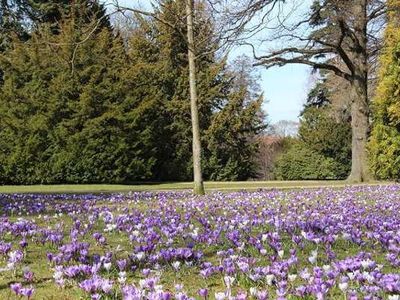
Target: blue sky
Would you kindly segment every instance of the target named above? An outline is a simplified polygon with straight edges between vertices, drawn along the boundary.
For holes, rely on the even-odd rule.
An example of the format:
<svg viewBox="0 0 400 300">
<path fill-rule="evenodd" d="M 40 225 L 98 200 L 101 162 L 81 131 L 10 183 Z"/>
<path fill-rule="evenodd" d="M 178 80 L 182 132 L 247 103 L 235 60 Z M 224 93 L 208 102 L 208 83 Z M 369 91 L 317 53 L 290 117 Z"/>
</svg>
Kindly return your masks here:
<svg viewBox="0 0 400 300">
<path fill-rule="evenodd" d="M 268 70 L 261 70 L 261 83 L 260 83 L 265 95 L 266 101 L 264 105 L 264 109 L 268 116 L 268 118 L 273 124 L 280 120 L 289 120 L 296 121 L 306 98 L 310 71 L 308 67 L 300 65 L 288 65 L 280 68 L 276 67 Z"/>
<path fill-rule="evenodd" d="M 300 111 L 301 111 L 310 87 L 310 78 L 311 70 L 308 66 L 296 64 L 292 64 L 281 67 L 275 67 L 268 69 L 261 67 L 257 67 L 255 71 L 260 74 L 260 81 L 259 83 L 264 93 L 265 101 L 263 108 L 267 115 L 267 120 L 272 123 L 275 123 L 281 120 L 286 120 L 297 121 Z M 248 54 L 245 47 L 236 49 L 231 54 L 231 60 L 232 62 L 234 57 L 244 54 Z"/>
<path fill-rule="evenodd" d="M 264 109 L 268 116 L 268 122 L 275 123 L 281 120 L 286 120 L 297 121 L 309 88 L 310 69 L 308 66 L 300 65 L 287 65 L 287 66 L 271 68 L 267 70 L 261 67 L 258 70 L 261 76 L 260 86 L 264 92 L 265 98 Z M 139 3 L 145 8 L 149 1 L 138 0 L 134 1 L 120 0 L 120 3 L 124 5 L 132 5 L 132 3 Z M 235 55 L 238 54 L 246 53 L 246 49 L 235 49 Z M 307 7 L 309 7 L 310 0 L 304 0 L 303 4 Z"/>
</svg>

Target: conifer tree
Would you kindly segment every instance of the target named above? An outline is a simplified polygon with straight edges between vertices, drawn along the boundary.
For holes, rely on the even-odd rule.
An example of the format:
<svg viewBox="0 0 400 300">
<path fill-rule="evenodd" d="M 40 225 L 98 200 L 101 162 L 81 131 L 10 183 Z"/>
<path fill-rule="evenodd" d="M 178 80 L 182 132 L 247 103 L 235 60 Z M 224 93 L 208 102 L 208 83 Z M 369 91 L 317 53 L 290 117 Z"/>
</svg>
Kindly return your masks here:
<svg viewBox="0 0 400 300">
<path fill-rule="evenodd" d="M 108 24 L 101 24 L 106 15 L 92 14 L 79 6 L 65 10 L 55 25 L 50 20 L 37 25 L 26 42 L 14 37 L 10 48 L 0 55 L 0 69 L 4 70 L 4 83 L 0 88 L 0 182 L 22 184 L 45 183 L 123 183 L 146 180 L 188 180 L 192 179 L 191 120 L 188 87 L 188 46 L 182 38 L 186 29 L 185 23 L 179 21 L 185 16 L 185 1 L 167 1 L 158 13 L 176 27 L 151 19 L 136 16 L 136 25 L 127 41 L 114 35 Z M 230 180 L 251 177 L 254 164 L 251 158 L 257 147 L 252 141 L 261 123 L 261 94 L 253 92 L 246 80 L 246 72 L 231 71 L 226 62 L 215 54 L 216 45 L 213 41 L 213 25 L 206 16 L 207 11 L 200 7 L 195 15 L 194 35 L 203 42 L 196 47 L 201 54 L 196 58 L 200 128 L 205 146 L 203 156 L 207 178 Z"/>
<path fill-rule="evenodd" d="M 369 144 L 372 168 L 378 179 L 400 179 L 400 1 L 396 0 L 388 0 L 387 3 L 389 11 L 389 19 L 385 34 L 385 40 L 384 49 L 380 61 L 381 67 L 378 86 L 373 104 L 373 109 L 374 115 L 371 139 Z"/>
<path fill-rule="evenodd" d="M 86 25 L 79 20 L 79 13 L 75 11 L 73 16 L 68 16 L 59 23 L 60 29 L 56 35 L 51 24 L 45 24 L 26 42 L 14 41 L 12 50 L 6 52 L 2 55 L 0 63 L 5 75 L 0 97 L 1 157 L 4 179 L 13 183 L 28 183 L 124 182 L 151 178 L 151 170 L 154 160 L 152 153 L 153 146 L 149 144 L 151 130 L 143 119 L 151 119 L 147 114 L 147 108 L 132 93 L 131 78 L 124 76 L 127 72 L 127 58 L 122 40 L 114 36 L 108 28 L 100 28 L 93 34 L 87 37 L 87 32 L 99 23 L 97 18 Z"/>
<path fill-rule="evenodd" d="M 150 40 L 144 41 L 145 35 L 140 36 L 146 44 L 152 43 L 157 49 L 157 54 L 146 58 L 148 64 L 158 69 L 159 73 L 152 76 L 162 85 L 163 99 L 159 110 L 163 132 L 159 132 L 159 139 L 160 143 L 158 161 L 156 169 L 158 173 L 157 177 L 162 180 L 190 180 L 193 173 L 191 145 L 192 141 L 191 124 L 191 115 L 190 111 L 188 70 L 189 66 L 188 57 L 188 47 L 185 40 L 186 30 L 186 23 L 179 21 L 186 15 L 185 6 L 185 1 L 166 1 L 158 13 L 158 17 L 171 24 L 175 24 L 175 28 L 150 18 L 144 25 L 142 19 L 141 24 L 152 36 Z M 200 126 L 202 132 L 207 129 L 212 112 L 212 108 L 218 98 L 218 90 L 220 86 L 218 77 L 221 66 L 215 61 L 214 52 L 209 50 L 217 45 L 202 42 L 197 48 L 198 53 L 210 53 L 206 55 L 199 56 L 196 60 L 197 69 L 198 99 Z M 194 30 L 197 38 L 205 39 L 211 36 L 212 25 L 204 21 L 196 14 L 196 26 Z M 146 55 L 149 53 L 135 50 L 137 39 L 128 47 L 139 55 Z"/>
<path fill-rule="evenodd" d="M 197 9 L 195 31 L 197 40 L 206 41 L 197 45 L 198 53 L 208 53 L 196 57 L 197 70 L 198 98 L 200 127 L 202 136 L 204 176 L 208 179 L 232 180 L 236 178 L 248 178 L 253 174 L 254 164 L 252 156 L 258 149 L 251 138 L 262 128 L 261 93 L 250 91 L 250 86 L 246 80 L 250 80 L 249 65 L 243 70 L 231 70 L 224 59 L 218 59 L 214 52 L 219 46 L 212 43 L 213 27 L 211 23 L 204 21 L 210 19 L 201 14 L 207 13 L 199 8 Z M 159 142 L 155 172 L 157 180 L 191 180 L 192 176 L 191 144 L 192 140 L 190 106 L 188 90 L 188 68 L 187 45 L 183 38 L 186 30 L 185 24 L 179 21 L 185 16 L 185 1 L 167 1 L 158 13 L 158 17 L 166 22 L 159 22 L 153 18 L 145 18 L 137 16 L 137 26 L 130 40 L 128 49 L 134 61 L 140 62 L 141 71 L 152 83 L 144 86 L 149 98 L 157 99 L 158 115 L 158 129 L 154 132 Z M 228 148 L 224 139 L 230 139 Z M 175 24 L 175 28 L 164 23 Z M 244 65 L 238 61 L 234 65 Z M 134 63 L 131 68 L 136 68 Z"/>
<path fill-rule="evenodd" d="M 265 127 L 265 116 L 263 113 L 262 106 L 264 99 L 263 95 L 257 82 L 258 78 L 253 72 L 250 60 L 247 56 L 241 56 L 235 60 L 232 64 L 231 70 L 225 70 L 225 74 L 221 74 L 225 77 L 225 86 L 223 90 L 227 92 L 225 96 L 224 101 L 213 114 L 210 125 L 205 134 L 204 143 L 206 146 L 206 157 L 207 177 L 213 180 L 245 180 L 256 177 L 256 165 L 255 160 L 258 150 L 258 146 L 256 137 Z"/>
</svg>

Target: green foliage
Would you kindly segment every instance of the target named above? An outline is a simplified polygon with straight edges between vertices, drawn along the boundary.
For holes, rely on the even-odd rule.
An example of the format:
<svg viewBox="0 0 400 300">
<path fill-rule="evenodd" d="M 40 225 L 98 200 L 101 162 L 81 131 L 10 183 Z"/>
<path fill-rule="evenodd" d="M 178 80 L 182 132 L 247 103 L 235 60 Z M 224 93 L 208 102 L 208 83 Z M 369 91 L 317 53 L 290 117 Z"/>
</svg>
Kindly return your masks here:
<svg viewBox="0 0 400 300">
<path fill-rule="evenodd" d="M 33 34 L 30 40 L 26 42 L 15 41 L 13 49 L 4 54 L 0 62 L 5 74 L 0 100 L 0 126 L 5 129 L 0 131 L 0 156 L 5 182 L 30 184 L 34 183 L 77 182 L 123 182 L 150 178 L 151 169 L 154 164 L 153 150 L 154 146 L 151 141 L 151 123 L 141 122 L 149 117 L 150 111 L 137 103 L 133 108 L 129 104 L 131 85 L 130 78 L 123 77 L 128 70 L 124 46 L 121 40 L 114 37 L 106 27 L 90 37 L 86 42 L 76 46 L 84 34 L 93 24 L 77 27 L 73 19 L 66 19 L 61 28 L 60 34 L 55 35 L 48 26 Z"/>
<path fill-rule="evenodd" d="M 351 125 L 347 121 L 334 117 L 333 110 L 331 106 L 329 97 L 330 93 L 324 82 L 320 82 L 310 91 L 308 100 L 302 113 L 297 141 L 278 159 L 276 166 L 275 174 L 278 179 L 298 180 L 305 179 L 343 179 L 347 177 L 351 168 Z"/>
<path fill-rule="evenodd" d="M 400 26 L 400 17 L 399 12 L 400 6 L 400 2 L 395 0 L 388 1 L 389 12 L 389 23 L 386 29 L 384 50 L 381 57 L 381 68 L 379 76 L 379 83 L 373 105 L 374 116 L 372 133 L 369 145 L 371 166 L 375 174 L 378 179 L 400 179 Z"/>
<path fill-rule="evenodd" d="M 12 36 L 10 47 L 0 55 L 0 70 L 4 70 L 4 80 L 0 85 L 0 183 L 19 184 L 50 183 L 123 183 L 146 180 L 190 180 L 192 176 L 191 151 L 191 125 L 188 80 L 187 46 L 184 41 L 185 27 L 181 20 L 185 14 L 183 1 L 166 1 L 158 13 L 177 28 L 172 28 L 154 20 L 137 17 L 129 39 L 125 41 L 113 34 L 108 23 L 100 23 L 107 19 L 101 6 L 92 7 L 97 1 L 81 1 L 73 8 L 68 2 L 31 1 L 38 25 L 26 41 Z M 198 42 L 197 53 L 208 53 L 198 57 L 199 107 L 204 150 L 203 157 L 207 178 L 223 180 L 246 179 L 254 174 L 253 154 L 258 150 L 253 138 L 263 126 L 261 110 L 262 95 L 252 90 L 250 83 L 244 80 L 251 74 L 231 71 L 225 60 L 218 59 L 213 51 L 219 46 L 212 42 L 213 27 L 208 18 L 198 18 L 195 30 Z M 199 9 L 199 15 L 207 11 Z"/>
<path fill-rule="evenodd" d="M 255 171 L 254 156 L 257 150 L 257 143 L 248 140 L 253 137 L 263 128 L 261 120 L 257 120 L 255 117 L 260 110 L 263 100 L 262 98 L 247 105 L 243 103 L 244 98 L 242 93 L 232 97 L 227 105 L 220 111 L 214 115 L 211 125 L 206 133 L 205 138 L 210 138 L 207 142 L 207 147 L 210 157 L 205 163 L 210 172 L 209 178 L 216 181 L 225 180 L 244 180 L 256 176 Z"/>
<path fill-rule="evenodd" d="M 262 113 L 263 95 L 259 93 L 259 87 L 257 83 L 257 77 L 251 73 L 251 69 L 248 57 L 240 57 L 234 62 L 235 68 L 231 73 L 232 78 L 228 81 L 229 85 L 226 88 L 229 92 L 226 103 L 217 111 L 213 115 L 210 126 L 205 134 L 206 153 L 209 158 L 205 161 L 206 173 L 211 180 L 244 180 L 256 176 L 256 166 L 255 159 L 258 149 L 258 145 L 255 138 L 265 127 L 264 120 L 264 116 Z"/>
<path fill-rule="evenodd" d="M 301 142 L 297 142 L 288 149 L 276 162 L 275 175 L 277 180 L 305 180 L 328 179 L 336 179 L 336 173 L 337 163 L 332 158 L 328 158 L 311 149 Z"/>
<path fill-rule="evenodd" d="M 351 126 L 348 122 L 338 121 L 330 115 L 329 108 L 322 108 L 310 107 L 304 111 L 299 128 L 299 136 L 301 141 L 311 150 L 321 155 L 326 158 L 332 159 L 336 164 L 336 168 L 332 176 L 336 179 L 343 179 L 347 177 L 350 171 L 351 165 Z"/>
<path fill-rule="evenodd" d="M 231 71 L 224 60 L 217 59 L 213 51 L 219 46 L 212 41 L 213 27 L 208 17 L 199 18 L 195 28 L 197 44 L 196 53 L 205 53 L 196 59 L 198 70 L 197 79 L 199 99 L 200 130 L 202 134 L 204 177 L 208 179 L 228 180 L 247 179 L 254 175 L 255 164 L 253 158 L 257 148 L 254 137 L 262 127 L 261 107 L 262 97 L 260 93 L 253 93 L 250 83 L 242 82 L 238 88 L 239 78 L 250 79 L 252 75 L 248 72 Z M 188 85 L 188 73 L 187 46 L 182 37 L 186 35 L 186 25 L 178 20 L 185 17 L 185 1 L 167 1 L 159 12 L 160 18 L 178 26 L 174 29 L 162 23 L 141 19 L 137 30 L 132 37 L 129 44 L 130 52 L 134 59 L 141 62 L 143 73 L 150 73 L 149 78 L 161 85 L 151 87 L 147 87 L 146 91 L 152 93 L 154 98 L 161 97 L 158 102 L 159 114 L 158 131 L 154 132 L 160 145 L 157 151 L 157 160 L 154 170 L 156 180 L 192 180 L 192 140 L 190 107 Z M 200 7 L 198 14 L 206 14 Z"/>
<path fill-rule="evenodd" d="M 328 89 L 326 86 L 324 81 L 320 81 L 316 83 L 316 84 L 310 91 L 307 98 L 306 104 L 304 105 L 304 109 L 302 113 L 302 115 L 306 109 L 314 107 L 319 108 L 321 108 L 327 106 L 330 104 L 329 94 L 330 94 Z"/>
</svg>

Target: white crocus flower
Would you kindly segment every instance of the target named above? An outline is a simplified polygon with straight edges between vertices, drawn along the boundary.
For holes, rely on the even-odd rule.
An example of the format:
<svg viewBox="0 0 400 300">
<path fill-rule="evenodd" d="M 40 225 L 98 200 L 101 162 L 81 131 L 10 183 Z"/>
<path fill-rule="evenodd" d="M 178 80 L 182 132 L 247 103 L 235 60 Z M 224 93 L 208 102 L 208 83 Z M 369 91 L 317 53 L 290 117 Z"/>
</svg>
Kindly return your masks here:
<svg viewBox="0 0 400 300">
<path fill-rule="evenodd" d="M 292 274 L 288 275 L 289 282 L 290 281 L 292 282 L 296 280 L 297 276 L 296 274 Z"/>
<path fill-rule="evenodd" d="M 175 270 L 179 270 L 181 265 L 181 262 L 180 261 L 176 261 L 172 263 L 172 265 Z"/>
<path fill-rule="evenodd" d="M 339 289 L 344 292 L 345 291 L 348 289 L 348 283 L 346 282 L 342 282 L 344 283 L 339 283 Z"/>
<path fill-rule="evenodd" d="M 275 278 L 276 277 L 272 274 L 268 274 L 267 276 L 266 274 L 266 280 L 268 285 L 272 285 L 272 283 Z"/>
</svg>

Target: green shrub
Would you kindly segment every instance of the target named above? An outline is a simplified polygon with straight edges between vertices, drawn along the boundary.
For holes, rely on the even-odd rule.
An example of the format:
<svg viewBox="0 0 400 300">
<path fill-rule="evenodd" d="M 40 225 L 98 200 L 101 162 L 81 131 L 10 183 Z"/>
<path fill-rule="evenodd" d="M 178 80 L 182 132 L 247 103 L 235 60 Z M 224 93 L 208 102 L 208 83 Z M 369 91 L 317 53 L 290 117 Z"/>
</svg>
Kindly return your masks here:
<svg viewBox="0 0 400 300">
<path fill-rule="evenodd" d="M 304 180 L 327 179 L 336 179 L 336 171 L 339 165 L 331 158 L 327 158 L 308 147 L 304 143 L 298 142 L 291 147 L 288 151 L 281 155 L 276 164 L 275 175 L 278 180 Z"/>
</svg>

